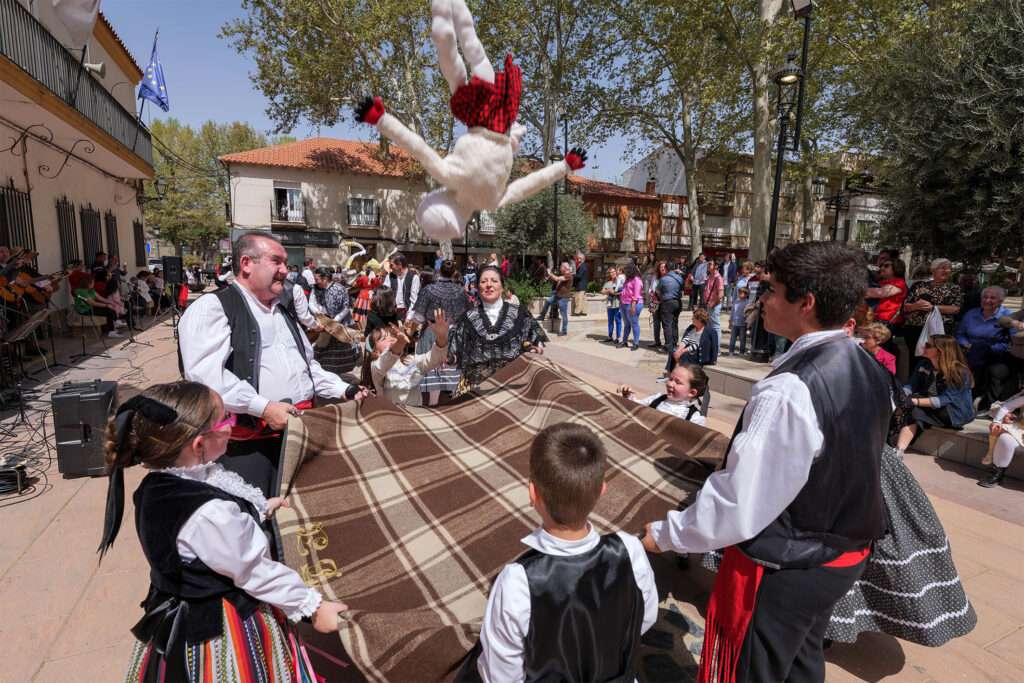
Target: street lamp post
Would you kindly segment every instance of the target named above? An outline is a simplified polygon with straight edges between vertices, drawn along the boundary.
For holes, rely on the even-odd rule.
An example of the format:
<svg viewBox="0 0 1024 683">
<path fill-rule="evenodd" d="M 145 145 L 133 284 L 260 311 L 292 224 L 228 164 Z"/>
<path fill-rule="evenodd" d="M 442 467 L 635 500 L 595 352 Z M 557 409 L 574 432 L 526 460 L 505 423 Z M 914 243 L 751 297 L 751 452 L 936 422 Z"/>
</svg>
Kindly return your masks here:
<svg viewBox="0 0 1024 683">
<path fill-rule="evenodd" d="M 840 221 L 840 212 L 850 210 L 852 197 L 868 194 L 881 194 L 884 190 L 873 185 L 875 179 L 873 174 L 867 170 L 863 170 L 845 178 L 836 194 L 830 197 L 818 196 L 817 200 L 826 202 L 826 207 L 834 210 L 835 214 L 833 226 L 830 235 L 832 241 L 837 240 Z M 844 242 L 849 240 L 849 235 L 846 233 Z"/>
<path fill-rule="evenodd" d="M 775 246 L 785 157 L 787 150 L 798 152 L 802 121 L 802 113 L 807 71 L 807 57 L 813 7 L 813 0 L 790 0 L 794 17 L 804 21 L 802 48 L 798 66 L 796 53 L 788 53 L 785 65 L 773 73 L 773 80 L 778 87 L 777 111 L 779 126 L 775 173 L 766 250 L 769 255 Z M 768 362 L 772 354 L 772 338 L 764 328 L 759 316 L 754 328 L 751 358 L 756 362 Z M 795 113 L 795 121 L 791 137 L 789 129 L 789 120 Z M 759 287 L 759 298 L 763 289 Z"/>
</svg>

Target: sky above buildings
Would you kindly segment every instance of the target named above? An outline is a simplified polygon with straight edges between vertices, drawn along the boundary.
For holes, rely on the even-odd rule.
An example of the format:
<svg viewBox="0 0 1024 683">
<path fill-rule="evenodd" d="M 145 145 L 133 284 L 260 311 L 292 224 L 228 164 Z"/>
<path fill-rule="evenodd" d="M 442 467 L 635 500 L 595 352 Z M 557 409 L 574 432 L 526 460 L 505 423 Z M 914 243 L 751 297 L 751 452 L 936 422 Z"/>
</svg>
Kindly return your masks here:
<svg viewBox="0 0 1024 683">
<path fill-rule="evenodd" d="M 253 86 L 248 76 L 256 67 L 248 57 L 238 54 L 228 42 L 217 36 L 222 25 L 242 13 L 238 0 L 102 0 L 101 9 L 143 69 L 148 61 L 155 30 L 159 28 L 160 35 L 158 47 L 170 99 L 170 111 L 166 114 L 148 103 L 144 111 L 144 121 L 172 116 L 194 127 L 209 119 L 221 122 L 237 120 L 247 122 L 262 132 L 268 133 L 275 127 L 265 112 L 267 101 Z M 601 147 L 589 150 L 588 167 L 582 175 L 615 183 L 629 164 L 621 159 L 627 141 L 615 139 Z M 319 130 L 320 136 L 368 140 L 375 134 L 371 128 L 347 123 Z M 289 134 L 300 138 L 316 136 L 318 132 L 315 126 L 304 124 Z"/>
</svg>

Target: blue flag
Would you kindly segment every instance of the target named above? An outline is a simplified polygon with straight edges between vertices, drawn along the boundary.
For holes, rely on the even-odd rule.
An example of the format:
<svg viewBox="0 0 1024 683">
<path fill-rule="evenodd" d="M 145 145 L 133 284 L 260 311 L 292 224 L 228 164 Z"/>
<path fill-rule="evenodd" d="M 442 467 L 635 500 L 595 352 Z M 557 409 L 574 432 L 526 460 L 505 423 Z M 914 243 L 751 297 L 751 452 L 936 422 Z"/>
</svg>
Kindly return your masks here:
<svg viewBox="0 0 1024 683">
<path fill-rule="evenodd" d="M 169 111 L 169 100 L 163 71 L 157 52 L 157 41 L 155 36 L 150 60 L 146 68 L 139 90 L 138 97 L 152 102 L 161 108 L 165 112 Z"/>
</svg>

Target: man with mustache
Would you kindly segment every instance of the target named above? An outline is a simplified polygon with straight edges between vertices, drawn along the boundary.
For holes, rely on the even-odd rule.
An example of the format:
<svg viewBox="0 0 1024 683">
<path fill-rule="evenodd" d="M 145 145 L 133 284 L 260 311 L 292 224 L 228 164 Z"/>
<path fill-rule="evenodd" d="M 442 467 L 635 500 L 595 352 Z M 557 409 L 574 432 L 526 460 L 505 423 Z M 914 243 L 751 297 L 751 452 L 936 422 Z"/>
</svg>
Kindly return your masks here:
<svg viewBox="0 0 1024 683">
<path fill-rule="evenodd" d="M 360 400 L 368 391 L 342 381 L 338 375 L 325 371 L 315 359 L 312 347 L 300 328 L 291 298 L 293 286 L 287 280 L 287 253 L 280 243 L 267 233 L 251 232 L 240 237 L 234 245 L 234 284 L 197 299 L 183 314 L 179 324 L 179 350 L 182 373 L 186 379 L 205 384 L 221 394 L 226 410 L 239 416 L 222 463 L 270 496 L 275 495 L 276 470 L 282 443 L 281 435 L 290 415 L 300 415 L 302 409 L 313 407 L 314 396 Z"/>
</svg>

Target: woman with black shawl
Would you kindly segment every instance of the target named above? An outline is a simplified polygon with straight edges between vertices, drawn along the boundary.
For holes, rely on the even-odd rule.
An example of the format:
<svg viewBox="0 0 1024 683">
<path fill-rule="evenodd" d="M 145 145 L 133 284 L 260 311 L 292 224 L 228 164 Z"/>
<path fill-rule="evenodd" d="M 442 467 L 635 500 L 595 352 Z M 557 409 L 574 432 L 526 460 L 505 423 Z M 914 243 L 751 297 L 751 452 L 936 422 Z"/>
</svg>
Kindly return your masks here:
<svg viewBox="0 0 1024 683">
<path fill-rule="evenodd" d="M 318 268 L 314 273 L 315 283 L 310 309 L 316 314 L 325 316 L 345 326 L 352 326 L 352 310 L 350 298 L 347 288 L 341 283 L 333 281 L 333 274 L 328 268 Z M 315 357 L 324 369 L 340 375 L 351 370 L 358 365 L 360 358 L 360 350 L 357 344 L 343 341 L 328 334 L 327 346 L 321 346 L 319 340 L 315 347 Z"/>
<path fill-rule="evenodd" d="M 456 274 L 456 263 L 452 260 L 444 260 L 438 272 L 438 279 L 421 289 L 409 319 L 423 328 L 416 345 L 416 354 L 429 352 L 435 341 L 435 336 L 427 325 L 434 322 L 433 311 L 440 309 L 444 311 L 447 319 L 451 321 L 458 320 L 470 306 L 470 301 L 461 284 L 454 281 Z M 420 384 L 420 390 L 429 395 L 426 405 L 437 405 L 441 392 L 454 393 L 459 387 L 461 376 L 459 369 L 447 363 L 427 373 Z"/>
<path fill-rule="evenodd" d="M 463 314 L 452 327 L 449 334 L 449 364 L 454 364 L 463 375 L 456 395 L 467 393 L 500 368 L 519 357 L 525 351 L 543 354 L 543 344 L 548 341 L 547 336 L 525 308 L 503 300 L 504 277 L 499 267 L 485 266 L 478 274 L 480 303 Z"/>
</svg>

